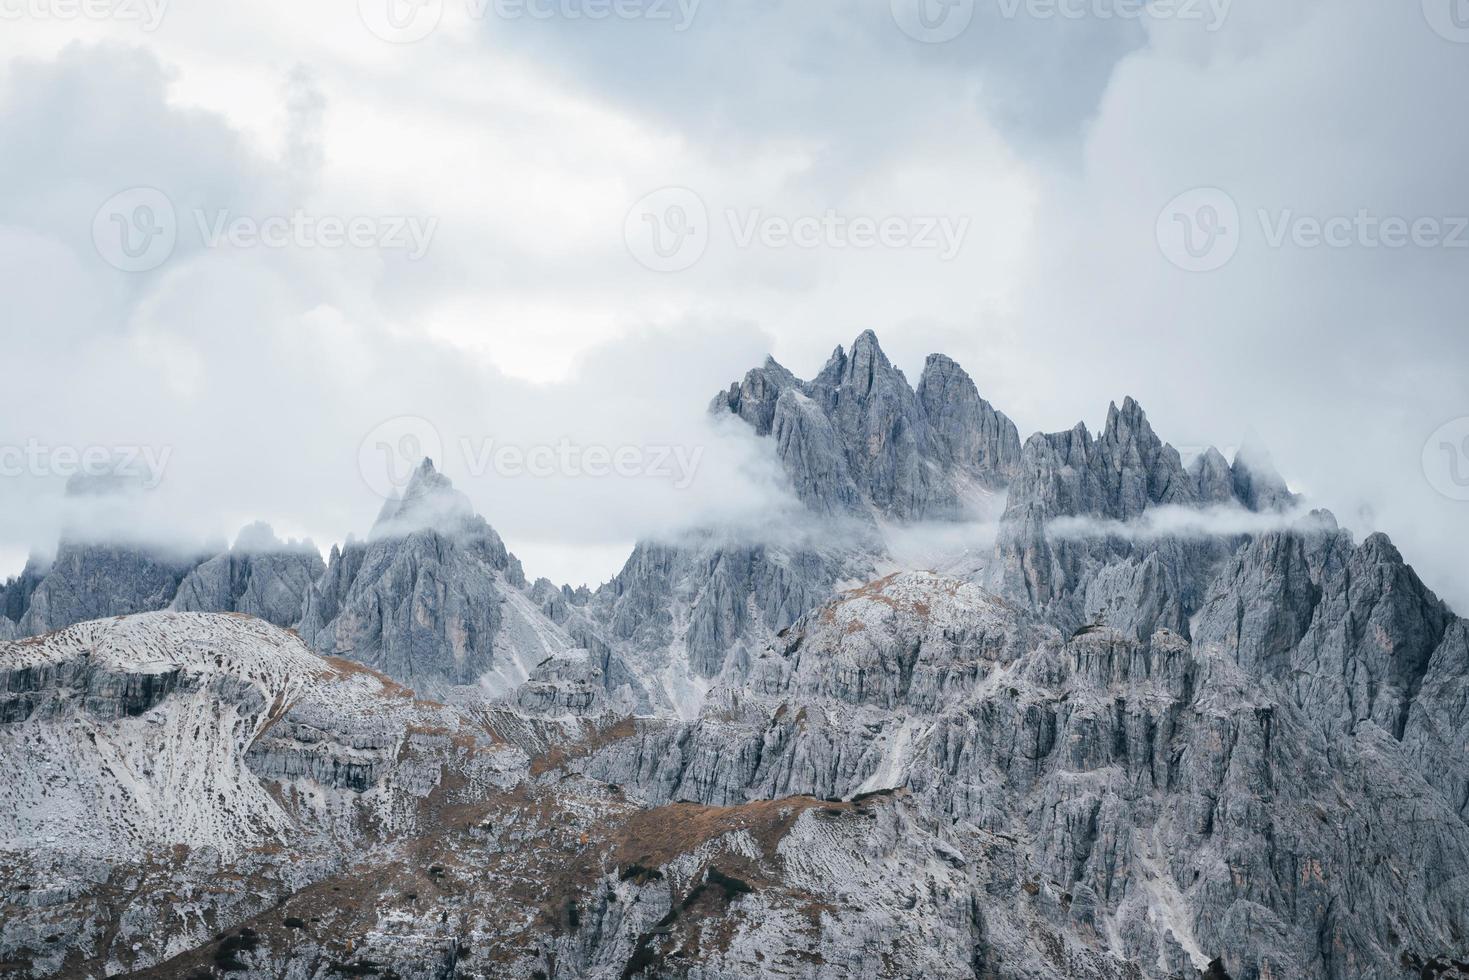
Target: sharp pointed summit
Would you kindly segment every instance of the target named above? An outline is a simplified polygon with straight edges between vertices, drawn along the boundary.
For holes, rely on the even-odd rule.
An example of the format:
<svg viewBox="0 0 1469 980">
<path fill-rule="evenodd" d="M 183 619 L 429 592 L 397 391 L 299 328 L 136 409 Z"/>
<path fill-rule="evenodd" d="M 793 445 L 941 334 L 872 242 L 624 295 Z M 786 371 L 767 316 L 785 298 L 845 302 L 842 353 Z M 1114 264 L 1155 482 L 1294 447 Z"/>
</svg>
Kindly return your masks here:
<svg viewBox="0 0 1469 980">
<path fill-rule="evenodd" d="M 974 508 L 978 497 L 1007 485 L 1020 459 L 1019 435 L 1012 422 L 981 398 L 970 377 L 951 359 L 936 355 L 928 361 L 917 392 L 884 353 L 874 331 L 860 333 L 848 350 L 838 347 L 816 378 L 805 383 L 771 361 L 715 401 L 715 409 L 739 415 L 760 435 L 777 434 L 776 449 L 799 498 L 823 513 L 844 511 L 860 520 L 946 518 L 960 515 Z"/>
</svg>

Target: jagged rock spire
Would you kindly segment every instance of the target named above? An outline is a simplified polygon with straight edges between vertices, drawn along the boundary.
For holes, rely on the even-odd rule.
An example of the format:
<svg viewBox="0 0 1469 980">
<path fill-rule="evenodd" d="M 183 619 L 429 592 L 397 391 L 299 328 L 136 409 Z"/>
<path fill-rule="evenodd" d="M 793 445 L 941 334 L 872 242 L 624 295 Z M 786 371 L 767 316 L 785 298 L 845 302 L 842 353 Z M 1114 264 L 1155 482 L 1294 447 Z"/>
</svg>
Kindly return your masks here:
<svg viewBox="0 0 1469 980">
<path fill-rule="evenodd" d="M 930 358 L 916 392 L 883 351 L 874 331 L 862 332 L 847 349 L 838 346 L 815 379 L 804 383 L 771 359 L 714 400 L 713 410 L 738 415 L 761 435 L 778 434 L 777 449 L 799 497 L 816 512 L 905 520 L 961 516 L 974 494 L 1004 488 L 1012 478 L 1020 458 L 1019 436 L 1013 424 L 981 397 L 969 376 L 953 360 L 938 354 Z"/>
<path fill-rule="evenodd" d="M 1246 507 L 1254 511 L 1287 510 L 1296 503 L 1297 499 L 1275 467 L 1272 456 L 1255 435 L 1249 434 L 1238 451 L 1231 469 L 1235 495 Z"/>
<path fill-rule="evenodd" d="M 1007 520 L 1035 519 L 1044 520 L 1062 516 L 1086 516 L 1114 520 L 1131 520 L 1154 505 L 1197 503 L 1196 484 L 1184 470 L 1179 454 L 1156 435 L 1141 405 L 1128 396 L 1120 408 L 1112 402 L 1103 431 L 1093 439 L 1081 423 L 1068 432 L 1032 436 L 1023 449 L 1020 467 L 1022 475 L 1012 487 L 1006 515 Z"/>
<path fill-rule="evenodd" d="M 424 528 L 436 528 L 442 530 L 457 530 L 464 522 L 477 520 L 473 507 L 467 496 L 455 488 L 451 480 L 439 472 L 431 459 L 425 457 L 415 469 L 402 492 L 384 504 L 374 525 L 373 534 L 400 534 Z"/>
<path fill-rule="evenodd" d="M 1206 505 L 1228 504 L 1236 499 L 1234 476 L 1228 461 L 1217 448 L 1210 446 L 1206 451 L 1195 458 L 1189 465 L 1189 473 L 1195 483 L 1199 503 Z"/>
<path fill-rule="evenodd" d="M 257 522 L 241 530 L 232 549 L 199 565 L 182 580 L 170 605 L 171 609 L 188 612 L 237 612 L 256 616 L 281 627 L 294 626 L 301 618 L 307 593 L 327 569 L 320 555 L 309 542 L 281 542 L 268 524 Z"/>
</svg>

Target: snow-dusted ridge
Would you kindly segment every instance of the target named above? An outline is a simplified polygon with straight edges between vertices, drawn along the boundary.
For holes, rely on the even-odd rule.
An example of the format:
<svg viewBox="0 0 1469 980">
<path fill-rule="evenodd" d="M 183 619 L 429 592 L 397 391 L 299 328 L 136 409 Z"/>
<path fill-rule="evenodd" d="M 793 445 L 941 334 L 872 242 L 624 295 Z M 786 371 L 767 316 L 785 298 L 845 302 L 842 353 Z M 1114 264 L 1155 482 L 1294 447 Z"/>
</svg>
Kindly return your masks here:
<svg viewBox="0 0 1469 980">
<path fill-rule="evenodd" d="M 336 768 L 370 764 L 384 746 L 360 739 L 364 725 L 385 733 L 391 747 L 401 745 L 413 723 L 445 722 L 443 708 L 414 701 L 408 691 L 359 665 L 321 659 L 291 633 L 246 616 L 163 612 L 84 623 L 45 636 L 0 645 L 0 714 L 9 722 L 0 728 L 0 839 L 13 851 L 45 850 L 137 860 L 170 846 L 209 847 L 228 858 L 245 848 L 284 843 L 313 829 L 313 823 L 270 791 L 262 775 L 309 784 L 309 766 L 275 748 L 285 730 L 305 725 L 313 746 L 331 745 L 333 728 L 352 733 L 332 756 Z M 312 787 L 306 796 L 323 802 L 328 787 Z"/>
</svg>

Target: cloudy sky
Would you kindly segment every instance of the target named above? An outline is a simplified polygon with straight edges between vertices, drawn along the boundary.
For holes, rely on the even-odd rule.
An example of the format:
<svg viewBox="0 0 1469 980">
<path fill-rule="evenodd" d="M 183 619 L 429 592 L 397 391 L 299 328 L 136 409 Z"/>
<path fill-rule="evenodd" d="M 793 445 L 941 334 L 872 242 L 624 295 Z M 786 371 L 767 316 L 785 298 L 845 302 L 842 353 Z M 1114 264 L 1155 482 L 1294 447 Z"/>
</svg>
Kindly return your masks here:
<svg viewBox="0 0 1469 980">
<path fill-rule="evenodd" d="M 68 519 L 59 487 L 87 452 L 133 453 L 158 465 L 149 513 L 127 516 L 128 531 L 226 537 L 256 517 L 324 546 L 369 528 L 398 459 L 420 448 L 436 455 L 536 575 L 595 584 L 615 571 L 634 539 L 683 523 L 750 518 L 782 497 L 765 448 L 703 418 L 709 397 L 769 353 L 809 377 L 834 347 L 870 327 L 911 379 L 932 350 L 953 355 L 1025 433 L 1102 422 L 1109 400 L 1137 396 L 1162 436 L 1184 450 L 1258 434 L 1290 481 L 1358 532 L 1386 529 L 1435 588 L 1469 609 L 1469 192 L 1469 131 L 1461 98 L 1469 78 L 1469 2 L 1453 0 L 722 0 L 0 0 L 0 364 L 0 573 L 12 573 Z"/>
</svg>

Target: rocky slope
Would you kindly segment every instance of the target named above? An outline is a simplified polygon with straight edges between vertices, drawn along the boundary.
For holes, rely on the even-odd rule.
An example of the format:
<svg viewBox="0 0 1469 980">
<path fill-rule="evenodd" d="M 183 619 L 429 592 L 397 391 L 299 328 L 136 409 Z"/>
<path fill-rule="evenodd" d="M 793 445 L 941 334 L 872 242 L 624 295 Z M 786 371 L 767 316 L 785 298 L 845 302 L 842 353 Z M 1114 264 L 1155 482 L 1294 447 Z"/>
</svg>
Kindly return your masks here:
<svg viewBox="0 0 1469 980">
<path fill-rule="evenodd" d="M 934 977 L 1260 980 L 1469 977 L 1469 625 L 1438 600 L 1384 535 L 1359 540 L 1323 512 L 1307 512 L 1257 448 L 1183 461 L 1128 398 L 1102 426 L 1020 439 L 951 360 L 934 355 L 913 389 L 866 333 L 808 382 L 770 361 L 714 402 L 768 440 L 806 510 L 799 528 L 755 542 L 720 528 L 640 544 L 619 576 L 596 592 L 528 581 L 497 535 L 428 463 L 364 541 L 335 549 L 324 570 L 265 560 L 247 546 L 188 570 L 165 604 L 247 611 L 255 615 L 165 612 L 97 620 L 0 647 L 0 968 L 20 976 L 718 978 Z M 925 568 L 904 566 L 893 534 L 915 526 L 954 526 L 1004 500 L 993 548 Z M 0 593 L 7 621 L 20 625 L 51 575 L 36 567 Z M 299 636 L 270 625 L 291 620 L 293 585 L 317 574 L 300 597 Z M 140 576 L 129 565 L 117 601 L 134 603 Z M 108 596 L 105 574 L 69 593 L 52 593 Z"/>
<path fill-rule="evenodd" d="M 180 611 L 218 612 L 233 611 L 259 617 L 279 626 L 292 626 L 301 620 L 305 597 L 310 587 L 325 572 L 325 565 L 312 542 L 280 542 L 268 525 L 258 523 L 243 530 L 230 551 L 200 564 L 179 584 L 169 608 Z"/>
</svg>

